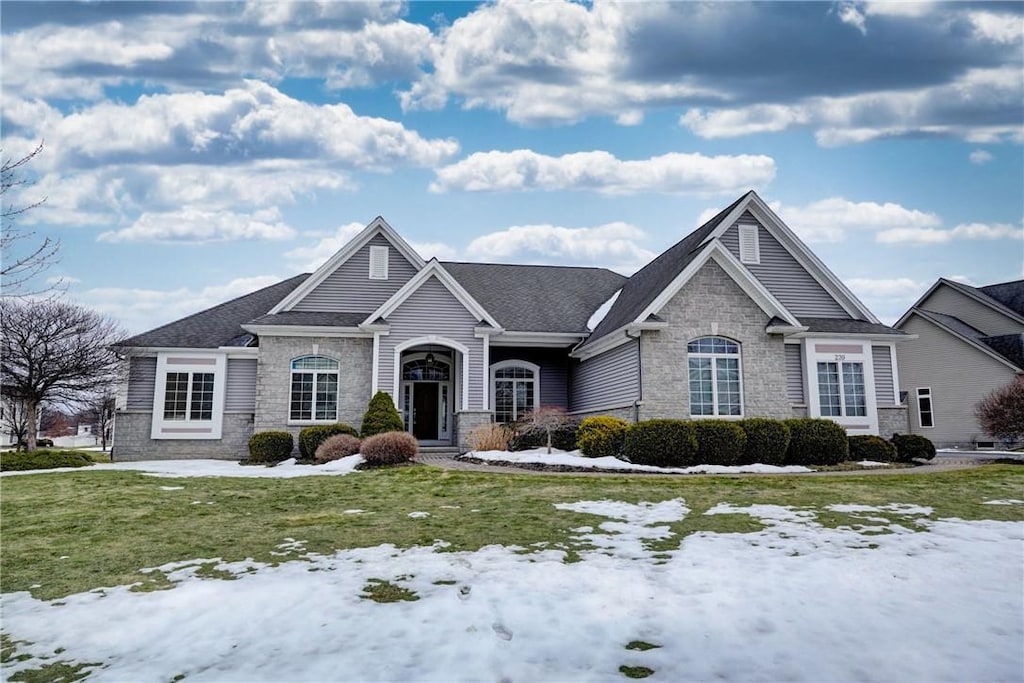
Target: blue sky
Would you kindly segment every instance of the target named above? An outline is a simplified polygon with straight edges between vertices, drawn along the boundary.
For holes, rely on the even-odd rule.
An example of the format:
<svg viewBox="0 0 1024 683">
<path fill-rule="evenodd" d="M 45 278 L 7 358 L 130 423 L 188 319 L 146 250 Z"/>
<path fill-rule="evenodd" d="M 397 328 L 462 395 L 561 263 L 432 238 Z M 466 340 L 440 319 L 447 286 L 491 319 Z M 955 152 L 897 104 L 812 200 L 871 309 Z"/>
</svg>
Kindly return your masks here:
<svg viewBox="0 0 1024 683">
<path fill-rule="evenodd" d="M 3 3 L 3 147 L 14 158 L 45 140 L 44 153 L 31 165 L 35 183 L 11 200 L 47 202 L 20 219 L 20 226 L 61 239 L 61 261 L 42 277 L 63 279 L 67 296 L 114 316 L 134 333 L 316 267 L 375 216 L 382 215 L 424 255 L 454 260 L 599 265 L 630 273 L 747 190 L 754 188 L 883 321 L 892 322 L 940 275 L 979 285 L 1024 277 L 1024 5 L 1016 3 L 408 3 Z"/>
</svg>

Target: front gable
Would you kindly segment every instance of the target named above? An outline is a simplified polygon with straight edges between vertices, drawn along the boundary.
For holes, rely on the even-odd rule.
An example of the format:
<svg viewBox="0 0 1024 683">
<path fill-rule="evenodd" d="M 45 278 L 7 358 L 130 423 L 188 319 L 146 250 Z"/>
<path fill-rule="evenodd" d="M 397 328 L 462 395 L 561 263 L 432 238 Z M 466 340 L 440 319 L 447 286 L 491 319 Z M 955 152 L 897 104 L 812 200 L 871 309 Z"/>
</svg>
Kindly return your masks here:
<svg viewBox="0 0 1024 683">
<path fill-rule="evenodd" d="M 393 296 L 425 265 L 421 257 L 379 216 L 330 258 L 299 287 L 268 312 L 274 314 L 287 311 L 370 313 Z"/>
</svg>

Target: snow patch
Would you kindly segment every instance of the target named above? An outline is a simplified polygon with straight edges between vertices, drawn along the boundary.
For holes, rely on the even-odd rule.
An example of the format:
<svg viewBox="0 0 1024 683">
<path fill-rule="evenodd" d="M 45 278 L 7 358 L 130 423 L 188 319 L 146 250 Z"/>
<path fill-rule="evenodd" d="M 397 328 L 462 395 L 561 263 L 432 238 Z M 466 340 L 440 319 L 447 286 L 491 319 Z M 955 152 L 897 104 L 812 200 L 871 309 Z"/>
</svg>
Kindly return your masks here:
<svg viewBox="0 0 1024 683">
<path fill-rule="evenodd" d="M 607 315 L 619 296 L 622 290 L 620 288 L 591 315 L 587 322 L 587 326 L 590 331 L 593 331 Z"/>
<path fill-rule="evenodd" d="M 857 464 L 863 467 L 890 467 L 893 465 L 891 463 L 867 460 L 857 461 Z"/>
<path fill-rule="evenodd" d="M 582 456 L 579 450 L 565 452 L 554 448 L 549 455 L 545 447 L 517 452 L 499 451 L 474 451 L 467 453 L 467 457 L 488 461 L 500 461 L 525 464 L 563 465 L 581 468 L 632 471 L 654 472 L 676 474 L 725 474 L 748 473 L 806 473 L 814 470 L 801 466 L 777 466 L 762 464 L 743 465 L 739 466 L 701 465 L 684 468 L 661 467 L 629 463 L 610 456 L 591 458 Z"/>
<path fill-rule="evenodd" d="M 427 512 L 423 511 L 415 511 L 408 513 L 408 517 L 416 519 L 420 519 L 429 517 L 431 515 Z"/>
<path fill-rule="evenodd" d="M 987 505 L 1024 505 L 1024 500 L 1012 499 L 1001 499 L 997 500 L 992 500 L 983 502 L 982 504 Z"/>
<path fill-rule="evenodd" d="M 351 473 L 364 459 L 358 454 L 319 465 L 298 465 L 293 457 L 272 467 L 258 466 L 243 466 L 235 461 L 204 459 L 101 463 L 88 467 L 2 472 L 0 476 L 12 476 L 43 473 L 71 472 L 120 471 L 135 471 L 151 476 L 172 478 L 207 477 L 279 478 L 291 478 L 305 476 L 328 475 L 342 476 Z"/>
</svg>

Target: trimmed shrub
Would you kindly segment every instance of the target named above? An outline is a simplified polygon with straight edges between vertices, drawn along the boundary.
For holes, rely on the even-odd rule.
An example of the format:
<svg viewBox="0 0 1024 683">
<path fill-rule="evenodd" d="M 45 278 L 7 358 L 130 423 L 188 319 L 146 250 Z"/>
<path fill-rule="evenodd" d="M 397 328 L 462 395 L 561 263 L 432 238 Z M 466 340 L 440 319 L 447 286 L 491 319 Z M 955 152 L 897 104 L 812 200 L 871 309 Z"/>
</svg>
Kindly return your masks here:
<svg viewBox="0 0 1024 683">
<path fill-rule="evenodd" d="M 623 454 L 625 446 L 625 440 L 630 424 L 623 419 L 609 416 L 588 417 L 580 422 L 577 434 L 578 445 L 583 455 L 589 457 L 617 457 Z"/>
<path fill-rule="evenodd" d="M 343 433 L 330 436 L 321 443 L 317 448 L 314 455 L 316 463 L 321 464 L 359 453 L 361 444 L 360 440 L 354 435 L 347 433 Z"/>
<path fill-rule="evenodd" d="M 624 452 L 629 461 L 633 463 L 666 467 L 685 467 L 695 465 L 698 446 L 694 425 L 688 421 L 668 419 L 656 419 L 639 422 L 631 425 L 626 434 Z"/>
<path fill-rule="evenodd" d="M 543 447 L 547 446 L 547 431 L 528 422 L 519 422 L 511 426 L 515 433 L 509 443 L 508 450 L 513 451 L 519 451 Z M 574 420 L 570 420 L 552 430 L 551 438 L 552 447 L 565 451 L 571 451 L 577 449 L 577 432 L 580 424 Z"/>
<path fill-rule="evenodd" d="M 893 434 L 892 441 L 897 450 L 897 461 L 906 463 L 910 463 L 915 459 L 931 460 L 936 455 L 936 450 L 932 442 L 925 437 L 918 435 L 909 435 Z"/>
<path fill-rule="evenodd" d="M 723 420 L 699 419 L 693 421 L 698 445 L 697 460 L 698 464 L 723 465 L 729 466 L 737 464 L 744 454 L 746 439 L 746 435 L 743 429 L 734 422 Z"/>
<path fill-rule="evenodd" d="M 478 426 L 471 430 L 467 438 L 468 443 L 473 451 L 509 451 L 509 444 L 514 435 L 513 430 L 507 426 L 496 423 L 486 423 Z"/>
<path fill-rule="evenodd" d="M 790 441 L 785 460 L 786 465 L 833 465 L 847 460 L 849 453 L 847 434 L 844 428 L 832 420 L 817 418 L 795 418 L 784 421 L 790 431 Z"/>
<path fill-rule="evenodd" d="M 403 431 L 393 431 L 378 434 L 367 438 L 362 442 L 361 453 L 367 466 L 372 467 L 379 467 L 399 464 L 411 461 L 418 452 L 418 444 L 416 439 L 413 435 Z"/>
<path fill-rule="evenodd" d="M 362 422 L 360 433 L 363 438 L 387 432 L 402 432 L 406 429 L 402 418 L 398 412 L 390 395 L 382 391 L 378 391 L 370 400 Z"/>
<path fill-rule="evenodd" d="M 275 464 L 290 458 L 293 450 L 293 437 L 289 432 L 281 431 L 266 431 L 253 434 L 249 441 L 249 461 L 253 463 Z"/>
<path fill-rule="evenodd" d="M 849 456 L 851 460 L 858 461 L 864 460 L 880 462 L 892 462 L 896 461 L 898 453 L 896 446 L 892 443 L 874 435 L 857 435 L 848 437 L 849 445 Z"/>
<path fill-rule="evenodd" d="M 345 434 L 357 437 L 358 433 L 355 428 L 343 423 L 310 426 L 302 429 L 298 437 L 298 446 L 301 460 L 313 460 L 320 445 L 332 436 Z"/>
<path fill-rule="evenodd" d="M 785 423 L 779 420 L 764 418 L 747 418 L 737 423 L 746 434 L 746 441 L 743 455 L 737 464 L 745 465 L 758 463 L 779 466 L 784 464 L 790 441 L 790 432 Z"/>
<path fill-rule="evenodd" d="M 88 454 L 80 451 L 48 450 L 37 450 L 25 452 L 11 452 L 0 455 L 0 471 L 23 471 L 28 470 L 91 466 L 95 463 Z"/>
</svg>

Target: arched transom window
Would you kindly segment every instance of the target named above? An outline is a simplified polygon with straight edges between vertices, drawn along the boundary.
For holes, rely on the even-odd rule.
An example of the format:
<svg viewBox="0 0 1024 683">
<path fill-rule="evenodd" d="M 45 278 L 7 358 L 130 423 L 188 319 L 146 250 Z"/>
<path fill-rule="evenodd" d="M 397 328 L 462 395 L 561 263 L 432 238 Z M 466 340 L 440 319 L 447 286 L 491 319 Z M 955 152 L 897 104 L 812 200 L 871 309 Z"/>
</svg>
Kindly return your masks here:
<svg viewBox="0 0 1024 683">
<path fill-rule="evenodd" d="M 410 381 L 432 381 L 447 382 L 450 378 L 450 366 L 446 360 L 436 359 L 432 354 L 428 354 L 425 358 L 409 361 L 403 364 L 403 380 Z"/>
<path fill-rule="evenodd" d="M 491 365 L 492 388 L 494 401 L 495 421 L 501 423 L 515 422 L 537 407 L 540 395 L 539 380 L 539 366 L 523 361 L 509 360 Z"/>
<path fill-rule="evenodd" d="M 305 356 L 292 360 L 291 365 L 291 386 L 289 419 L 295 421 L 329 421 L 333 422 L 337 420 L 338 394 L 338 373 L 339 365 L 336 360 L 322 356 Z"/>
<path fill-rule="evenodd" d="M 690 400 L 690 415 L 695 416 L 742 416 L 742 381 L 739 343 L 720 337 L 702 337 L 689 342 L 687 346 Z"/>
</svg>

